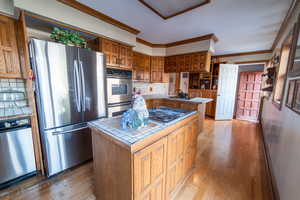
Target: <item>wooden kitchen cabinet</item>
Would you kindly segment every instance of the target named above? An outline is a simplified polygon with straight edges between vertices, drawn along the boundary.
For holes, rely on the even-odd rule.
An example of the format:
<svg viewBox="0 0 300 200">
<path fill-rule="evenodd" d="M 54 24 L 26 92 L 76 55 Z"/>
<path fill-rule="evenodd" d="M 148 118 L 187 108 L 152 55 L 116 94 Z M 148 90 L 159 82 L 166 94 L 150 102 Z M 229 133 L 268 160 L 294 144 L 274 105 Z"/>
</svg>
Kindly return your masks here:
<svg viewBox="0 0 300 200">
<path fill-rule="evenodd" d="M 164 70 L 165 62 L 165 58 L 162 56 L 151 56 L 151 82 L 155 83 L 159 83 L 166 82 Z"/>
<path fill-rule="evenodd" d="M 216 106 L 217 96 L 217 92 L 216 90 L 198 89 L 189 89 L 188 93 L 190 98 L 200 97 L 205 98 L 210 98 L 214 100 L 206 104 L 206 110 L 205 114 L 208 116 L 213 117 L 215 116 Z"/>
<path fill-rule="evenodd" d="M 3 78 L 22 78 L 21 66 L 20 65 L 19 56 L 16 37 L 16 23 L 14 19 L 1 15 L 0 16 L 0 77 Z"/>
<path fill-rule="evenodd" d="M 167 142 L 166 138 L 163 138 L 157 142 L 134 154 L 134 164 L 135 168 L 134 179 L 134 189 L 135 199 L 164 199 L 165 193 L 165 176 L 166 172 L 167 146 Z"/>
<path fill-rule="evenodd" d="M 208 51 L 203 51 L 205 52 L 200 52 L 192 53 L 166 57 L 165 68 L 165 72 L 169 73 L 176 72 L 209 72 L 210 70 L 211 53 Z"/>
<path fill-rule="evenodd" d="M 134 52 L 133 55 L 133 80 L 140 81 L 149 82 L 150 80 L 150 69 L 151 59 L 149 55 L 143 54 L 138 52 Z"/>
<path fill-rule="evenodd" d="M 192 173 L 192 169 L 195 165 L 195 160 L 197 140 L 197 134 L 196 126 L 199 122 L 198 114 L 195 114 L 167 128 L 160 131 L 149 137 L 129 146 L 114 138 L 109 137 L 105 132 L 100 131 L 97 127 L 91 126 L 92 130 L 93 144 L 94 169 L 95 174 L 96 196 L 104 200 L 142 200 L 146 199 L 153 200 L 166 200 L 174 198 L 177 193 L 181 188 L 184 183 Z"/>
<path fill-rule="evenodd" d="M 133 61 L 133 54 L 132 47 L 104 38 L 100 38 L 100 51 L 104 53 L 106 56 L 106 63 L 108 67 L 114 67 L 131 70 L 132 69 Z"/>
</svg>

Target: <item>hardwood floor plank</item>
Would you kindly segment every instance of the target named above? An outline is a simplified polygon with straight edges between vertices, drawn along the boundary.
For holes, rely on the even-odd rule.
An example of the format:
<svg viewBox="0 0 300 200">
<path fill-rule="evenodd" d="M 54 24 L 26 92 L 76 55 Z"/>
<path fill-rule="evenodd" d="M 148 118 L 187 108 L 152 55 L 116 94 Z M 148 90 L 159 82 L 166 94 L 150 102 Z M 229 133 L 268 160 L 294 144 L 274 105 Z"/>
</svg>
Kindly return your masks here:
<svg viewBox="0 0 300 200">
<path fill-rule="evenodd" d="M 262 142 L 260 136 L 261 132 L 259 126 L 254 123 L 242 121 L 215 121 L 208 118 L 204 124 L 204 132 L 198 136 L 198 141 L 196 167 L 195 171 L 178 194 L 175 200 L 270 200 L 271 196 L 268 183 L 265 165 Z M 93 167 L 92 162 L 90 162 L 47 180 L 41 181 L 34 185 L 28 185 L 17 190 L 9 189 L 0 192 L 0 200 L 37 200 L 41 199 L 46 200 L 95 200 L 94 190 Z"/>
</svg>

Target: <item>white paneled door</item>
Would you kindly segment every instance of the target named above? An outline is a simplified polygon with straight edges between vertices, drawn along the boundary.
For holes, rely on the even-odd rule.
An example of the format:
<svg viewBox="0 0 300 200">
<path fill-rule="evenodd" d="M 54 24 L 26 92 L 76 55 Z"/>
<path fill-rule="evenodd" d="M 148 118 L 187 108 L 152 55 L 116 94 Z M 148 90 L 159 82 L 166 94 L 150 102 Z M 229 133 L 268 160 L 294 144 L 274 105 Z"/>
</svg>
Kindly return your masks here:
<svg viewBox="0 0 300 200">
<path fill-rule="evenodd" d="M 234 111 L 236 95 L 237 84 L 238 70 L 238 65 L 230 64 L 221 64 L 220 67 L 219 75 L 218 90 L 217 95 L 218 93 L 217 100 L 216 112 L 215 119 L 218 120 L 232 120 Z"/>
</svg>

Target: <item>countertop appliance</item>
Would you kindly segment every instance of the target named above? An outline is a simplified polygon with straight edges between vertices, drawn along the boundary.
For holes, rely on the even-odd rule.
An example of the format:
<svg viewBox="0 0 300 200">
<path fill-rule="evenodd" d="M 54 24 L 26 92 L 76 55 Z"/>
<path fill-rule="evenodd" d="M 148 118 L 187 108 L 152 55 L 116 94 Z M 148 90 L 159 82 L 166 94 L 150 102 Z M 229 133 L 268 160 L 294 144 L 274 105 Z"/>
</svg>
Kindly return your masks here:
<svg viewBox="0 0 300 200">
<path fill-rule="evenodd" d="M 6 187 L 15 182 L 28 177 L 36 173 L 36 167 L 33 144 L 31 127 L 29 118 L 19 118 L 10 120 L 0 121 L 0 177 L 0 189 Z"/>
<path fill-rule="evenodd" d="M 149 109 L 149 118 L 152 120 L 164 123 L 167 123 L 172 121 L 185 115 L 186 114 L 190 113 L 192 111 L 180 109 L 176 109 L 167 107 L 161 107 L 159 108 Z"/>
<path fill-rule="evenodd" d="M 132 96 L 132 72 L 127 70 L 111 69 L 107 69 L 107 84 L 108 106 L 108 116 L 111 117 L 120 115 L 124 112 L 131 108 Z"/>
<path fill-rule="evenodd" d="M 32 39 L 30 43 L 31 61 L 32 67 L 36 77 L 36 91 L 37 107 L 39 119 L 39 124 L 42 143 L 45 166 L 47 175 L 50 176 L 84 162 L 92 158 L 92 149 L 91 134 L 86 122 L 107 116 L 106 72 L 105 59 L 104 54 L 81 48 L 73 47 L 54 42 Z"/>
</svg>

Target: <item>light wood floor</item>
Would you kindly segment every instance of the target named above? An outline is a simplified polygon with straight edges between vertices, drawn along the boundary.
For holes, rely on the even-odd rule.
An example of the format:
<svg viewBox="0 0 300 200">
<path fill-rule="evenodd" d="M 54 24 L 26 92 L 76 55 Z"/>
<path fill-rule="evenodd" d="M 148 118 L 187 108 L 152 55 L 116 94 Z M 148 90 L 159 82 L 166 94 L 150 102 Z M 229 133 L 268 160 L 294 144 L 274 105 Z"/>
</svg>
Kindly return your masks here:
<svg viewBox="0 0 300 200">
<path fill-rule="evenodd" d="M 270 195 L 267 178 L 265 170 L 261 140 L 259 135 L 260 131 L 256 124 L 242 121 L 221 121 L 205 120 L 205 131 L 198 138 L 199 141 L 195 173 L 190 177 L 183 188 L 178 194 L 176 200 L 259 200 L 271 200 Z M 17 186 L 7 189 L 5 193 L 0 191 L 0 199 L 15 200 L 36 200 L 40 199 L 47 200 L 90 200 L 95 199 L 93 183 L 93 170 L 92 163 L 88 163 L 53 178 L 40 181 L 36 184 L 26 189 Z"/>
</svg>

